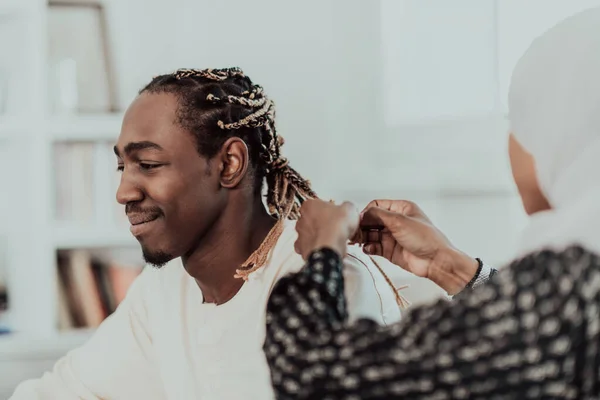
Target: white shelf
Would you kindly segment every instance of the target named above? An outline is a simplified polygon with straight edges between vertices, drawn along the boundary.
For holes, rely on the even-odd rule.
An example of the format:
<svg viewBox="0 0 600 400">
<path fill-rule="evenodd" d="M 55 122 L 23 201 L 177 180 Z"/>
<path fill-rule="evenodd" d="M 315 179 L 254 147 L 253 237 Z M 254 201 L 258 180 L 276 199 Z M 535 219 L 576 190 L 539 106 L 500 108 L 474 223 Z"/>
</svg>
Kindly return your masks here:
<svg viewBox="0 0 600 400">
<path fill-rule="evenodd" d="M 54 141 L 107 141 L 116 142 L 120 132 L 123 118 L 123 114 L 110 114 L 63 116 L 55 116 L 50 118 L 48 126 L 49 134 Z"/>
<path fill-rule="evenodd" d="M 49 335 L 37 336 L 28 334 L 14 333 L 0 335 L 0 352 L 2 361 L 17 360 L 21 361 L 35 359 L 42 359 L 49 356 L 56 359 L 62 356 L 72 349 L 81 345 L 89 339 L 95 330 L 89 329 L 74 329 L 72 330 Z"/>
<path fill-rule="evenodd" d="M 0 116 L 0 139 L 18 139 L 31 136 L 32 131 L 30 123 L 26 117 L 12 116 L 6 116 L 2 115 L 4 116 Z"/>
<path fill-rule="evenodd" d="M 138 242 L 131 234 L 126 227 L 120 228 L 116 227 L 112 228 L 97 228 L 93 226 L 85 227 L 78 227 L 60 226 L 55 228 L 53 236 L 54 240 L 54 247 L 57 249 L 97 248 L 116 247 L 134 247 L 139 246 Z"/>
<path fill-rule="evenodd" d="M 3 329 L 10 328 L 12 325 L 11 316 L 11 312 L 10 308 L 7 310 L 3 310 L 5 311 L 0 312 L 0 330 Z M 0 335 L 1 338 L 3 336 L 1 335 Z"/>
<path fill-rule="evenodd" d="M 17 385 L 28 379 L 39 379 L 43 373 L 52 369 L 56 361 L 73 349 L 79 347 L 91 337 L 94 331 L 82 330 L 41 335 L 27 332 L 10 334 L 0 336 L 0 377 L 0 398 L 6 399 L 11 397 Z"/>
<path fill-rule="evenodd" d="M 5 18 L 9 18 L 15 16 L 17 16 L 28 10 L 27 7 L 27 0 L 3 0 L 0 3 L 0 20 Z"/>
</svg>

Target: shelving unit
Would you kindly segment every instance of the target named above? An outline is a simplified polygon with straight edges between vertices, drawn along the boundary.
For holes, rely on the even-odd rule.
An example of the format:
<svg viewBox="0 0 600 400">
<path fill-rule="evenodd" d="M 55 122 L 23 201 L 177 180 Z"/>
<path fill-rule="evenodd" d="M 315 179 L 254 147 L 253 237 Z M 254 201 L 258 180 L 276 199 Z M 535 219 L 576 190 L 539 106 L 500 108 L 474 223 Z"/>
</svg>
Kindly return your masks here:
<svg viewBox="0 0 600 400">
<path fill-rule="evenodd" d="M 65 223 L 56 220 L 55 211 L 56 191 L 54 150 L 57 145 L 68 143 L 93 143 L 96 147 L 104 146 L 103 153 L 93 150 L 94 163 L 118 138 L 123 114 L 52 115 L 48 95 L 50 68 L 48 60 L 47 0 L 0 0 L 0 51 L 11 69 L 7 111 L 0 115 L 0 168 L 7 172 L 3 174 L 3 195 L 0 202 L 1 237 L 7 237 L 6 249 L 7 285 L 10 309 L 0 317 L 0 328 L 8 327 L 14 334 L 0 336 L 0 344 L 16 340 L 20 337 L 55 337 L 58 332 L 57 255 L 58 250 L 114 248 L 132 248 L 138 245 L 125 226 L 120 225 L 112 218 L 116 215 L 110 207 L 115 194 L 102 192 L 113 191 L 110 173 L 115 173 L 111 160 L 93 166 L 94 203 L 102 203 L 101 212 L 85 224 Z"/>
<path fill-rule="evenodd" d="M 111 229 L 99 229 L 89 228 L 67 227 L 55 227 L 53 238 L 54 238 L 53 245 L 56 249 L 102 248 L 115 247 L 130 247 L 135 246 L 137 242 L 134 237 L 130 234 L 126 228 L 118 229 L 115 227 Z"/>
<path fill-rule="evenodd" d="M 3 0 L 0 4 L 0 18 L 12 18 L 16 14 L 21 13 L 27 11 L 30 2 L 25 1 L 13 0 Z"/>
<path fill-rule="evenodd" d="M 21 117 L 14 117 L 2 116 L 0 119 L 0 139 L 7 140 L 14 140 L 28 137 L 31 133 L 30 124 Z"/>
<path fill-rule="evenodd" d="M 71 117 L 59 116 L 51 117 L 48 122 L 48 132 L 53 141 L 115 141 L 119 134 L 123 118 L 123 114 L 107 114 L 105 115 L 80 115 Z"/>
</svg>

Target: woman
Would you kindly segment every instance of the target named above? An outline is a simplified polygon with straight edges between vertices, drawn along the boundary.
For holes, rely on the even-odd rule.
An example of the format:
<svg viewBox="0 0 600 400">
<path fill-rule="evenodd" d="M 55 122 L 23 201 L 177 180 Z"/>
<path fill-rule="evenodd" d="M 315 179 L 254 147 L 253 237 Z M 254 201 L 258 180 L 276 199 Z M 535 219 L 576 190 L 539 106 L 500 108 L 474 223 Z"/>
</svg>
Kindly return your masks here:
<svg viewBox="0 0 600 400">
<path fill-rule="evenodd" d="M 438 265 L 451 265 L 455 260 L 429 243 L 431 225 L 410 216 L 402 209 L 411 203 L 391 202 L 381 207 L 371 207 L 359 218 L 348 204 L 340 206 L 314 201 L 304 204 L 296 249 L 308 260 L 305 269 L 280 281 L 273 291 L 268 307 L 267 336 L 264 349 L 272 371 L 272 381 L 279 398 L 360 399 L 370 398 L 443 399 L 454 398 L 511 399 L 534 398 L 598 398 L 600 394 L 600 232 L 600 129 L 600 9 L 593 9 L 568 18 L 536 40 L 519 62 L 513 74 L 509 99 L 512 133 L 509 146 L 513 174 L 527 212 L 532 214 L 531 224 L 523 237 L 520 258 L 483 286 L 462 295 L 451 303 L 441 301 L 435 305 L 413 309 L 400 323 L 384 328 L 366 319 L 347 326 L 340 262 L 345 243 L 359 226 L 382 225 L 385 231 L 377 246 L 370 244 L 367 249 L 426 276 L 445 270 Z"/>
</svg>

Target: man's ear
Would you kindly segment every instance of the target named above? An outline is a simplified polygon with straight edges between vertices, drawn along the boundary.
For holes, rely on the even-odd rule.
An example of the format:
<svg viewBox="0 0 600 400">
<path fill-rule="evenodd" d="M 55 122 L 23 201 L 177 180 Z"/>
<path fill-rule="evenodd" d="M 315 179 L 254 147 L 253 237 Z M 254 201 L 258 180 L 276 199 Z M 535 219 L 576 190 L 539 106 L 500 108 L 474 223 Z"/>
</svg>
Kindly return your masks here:
<svg viewBox="0 0 600 400">
<path fill-rule="evenodd" d="M 231 189 L 237 187 L 245 176 L 248 170 L 250 160 L 249 159 L 249 152 L 246 143 L 241 139 L 237 137 L 232 137 L 225 142 L 221 149 L 220 155 L 222 166 L 220 174 L 220 183 L 222 187 Z"/>
</svg>

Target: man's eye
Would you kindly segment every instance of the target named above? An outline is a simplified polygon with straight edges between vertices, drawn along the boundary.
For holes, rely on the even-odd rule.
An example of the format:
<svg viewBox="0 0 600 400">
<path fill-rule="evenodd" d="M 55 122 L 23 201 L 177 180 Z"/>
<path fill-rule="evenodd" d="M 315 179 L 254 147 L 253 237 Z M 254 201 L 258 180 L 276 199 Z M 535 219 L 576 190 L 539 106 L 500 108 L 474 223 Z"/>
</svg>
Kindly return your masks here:
<svg viewBox="0 0 600 400">
<path fill-rule="evenodd" d="M 156 164 L 140 163 L 139 165 L 142 170 L 151 170 L 157 168 L 161 166 L 161 164 Z"/>
<path fill-rule="evenodd" d="M 117 167 L 117 171 L 122 172 L 124 171 L 124 165 L 118 165 Z"/>
</svg>

